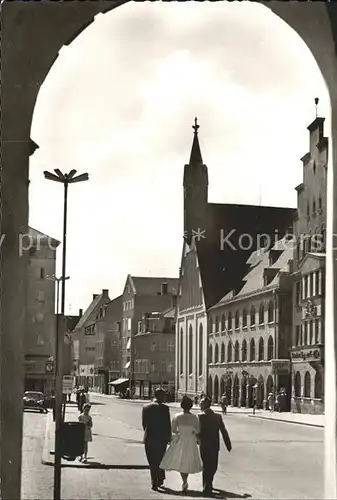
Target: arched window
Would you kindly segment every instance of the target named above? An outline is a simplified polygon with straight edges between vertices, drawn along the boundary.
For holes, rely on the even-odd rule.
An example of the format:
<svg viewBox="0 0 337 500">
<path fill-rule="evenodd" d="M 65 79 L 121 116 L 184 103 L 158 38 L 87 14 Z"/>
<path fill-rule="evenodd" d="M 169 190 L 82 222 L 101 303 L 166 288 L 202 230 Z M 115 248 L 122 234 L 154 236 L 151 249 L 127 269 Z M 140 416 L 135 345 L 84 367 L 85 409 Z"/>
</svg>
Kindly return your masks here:
<svg viewBox="0 0 337 500">
<path fill-rule="evenodd" d="M 255 307 L 253 306 L 251 307 L 250 316 L 250 324 L 251 326 L 255 326 L 256 318 L 256 314 Z"/>
<path fill-rule="evenodd" d="M 227 361 L 230 362 L 232 361 L 232 345 L 231 341 L 229 341 L 227 351 Z"/>
<path fill-rule="evenodd" d="M 247 361 L 247 344 L 246 339 L 244 339 L 242 345 L 242 361 Z"/>
<path fill-rule="evenodd" d="M 258 360 L 261 361 L 265 360 L 264 359 L 264 342 L 262 336 L 259 340 L 258 356 Z"/>
<path fill-rule="evenodd" d="M 261 304 L 259 310 L 259 324 L 264 324 L 264 308 L 263 304 Z"/>
<path fill-rule="evenodd" d="M 312 210 L 314 216 L 316 213 L 316 202 L 314 197 L 313 199 L 312 206 Z"/>
<path fill-rule="evenodd" d="M 323 380 L 322 373 L 319 371 L 317 371 L 315 375 L 315 393 L 314 397 L 318 399 L 323 399 Z"/>
<path fill-rule="evenodd" d="M 221 331 L 225 331 L 226 330 L 225 319 L 225 314 L 222 314 L 221 321 Z"/>
<path fill-rule="evenodd" d="M 294 380 L 294 393 L 295 397 L 300 398 L 301 396 L 301 377 L 300 372 L 296 372 L 296 374 Z"/>
<path fill-rule="evenodd" d="M 272 336 L 270 336 L 268 340 L 267 349 L 267 360 L 269 360 L 273 359 L 274 355 L 274 342 Z"/>
<path fill-rule="evenodd" d="M 183 367 L 184 351 L 184 341 L 183 328 L 181 328 L 180 331 L 180 372 L 182 375 L 183 371 Z"/>
<path fill-rule="evenodd" d="M 246 327 L 247 325 L 247 311 L 245 308 L 243 311 L 242 321 L 243 327 Z"/>
<path fill-rule="evenodd" d="M 255 343 L 254 339 L 251 339 L 250 344 L 250 361 L 255 361 L 256 357 L 255 348 Z"/>
<path fill-rule="evenodd" d="M 326 234 L 324 222 L 321 226 L 321 252 L 325 252 L 326 244 Z"/>
<path fill-rule="evenodd" d="M 198 351 L 199 357 L 198 363 L 199 365 L 199 376 L 202 375 L 203 371 L 203 327 L 201 323 L 199 326 L 199 353 Z"/>
<path fill-rule="evenodd" d="M 217 314 L 215 317 L 215 332 L 218 332 L 219 330 L 219 318 Z"/>
<path fill-rule="evenodd" d="M 320 212 L 322 209 L 322 197 L 320 193 L 318 200 L 318 208 Z"/>
<path fill-rule="evenodd" d="M 189 327 L 189 337 L 188 341 L 189 345 L 188 366 L 188 373 L 191 374 L 193 373 L 193 330 L 191 324 Z"/>
<path fill-rule="evenodd" d="M 219 347 L 217 343 L 215 346 L 215 353 L 214 358 L 215 358 L 214 362 L 217 363 L 219 362 Z"/>
<path fill-rule="evenodd" d="M 273 322 L 274 320 L 274 306 L 273 301 L 270 301 L 268 305 L 268 323 Z"/>
<path fill-rule="evenodd" d="M 234 361 L 239 361 L 239 357 L 240 349 L 239 342 L 237 341 L 235 342 L 234 353 Z"/>
<path fill-rule="evenodd" d="M 211 344 L 209 344 L 208 349 L 208 359 L 209 357 L 208 361 L 209 363 L 213 363 L 213 348 Z"/>
<path fill-rule="evenodd" d="M 230 311 L 228 314 L 228 329 L 229 331 L 232 330 L 232 314 Z"/>
<path fill-rule="evenodd" d="M 224 363 L 225 361 L 225 345 L 223 342 L 221 345 L 221 363 Z"/>
<path fill-rule="evenodd" d="M 240 324 L 239 317 L 239 312 L 238 309 L 235 313 L 235 329 L 239 329 Z"/>
<path fill-rule="evenodd" d="M 311 381 L 310 374 L 308 371 L 305 373 L 304 382 L 304 397 L 309 398 L 311 397 Z"/>
</svg>

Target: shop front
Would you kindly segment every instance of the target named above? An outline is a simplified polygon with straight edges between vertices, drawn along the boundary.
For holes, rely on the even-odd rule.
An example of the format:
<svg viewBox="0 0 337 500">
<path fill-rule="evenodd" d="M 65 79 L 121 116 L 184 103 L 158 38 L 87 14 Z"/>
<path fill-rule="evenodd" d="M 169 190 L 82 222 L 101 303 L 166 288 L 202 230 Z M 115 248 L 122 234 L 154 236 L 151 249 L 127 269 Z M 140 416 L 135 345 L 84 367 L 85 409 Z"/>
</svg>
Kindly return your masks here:
<svg viewBox="0 0 337 500">
<path fill-rule="evenodd" d="M 320 414 L 324 413 L 324 346 L 307 346 L 293 349 L 291 354 L 292 362 L 292 390 L 291 411 L 299 413 L 303 413 Z"/>
</svg>

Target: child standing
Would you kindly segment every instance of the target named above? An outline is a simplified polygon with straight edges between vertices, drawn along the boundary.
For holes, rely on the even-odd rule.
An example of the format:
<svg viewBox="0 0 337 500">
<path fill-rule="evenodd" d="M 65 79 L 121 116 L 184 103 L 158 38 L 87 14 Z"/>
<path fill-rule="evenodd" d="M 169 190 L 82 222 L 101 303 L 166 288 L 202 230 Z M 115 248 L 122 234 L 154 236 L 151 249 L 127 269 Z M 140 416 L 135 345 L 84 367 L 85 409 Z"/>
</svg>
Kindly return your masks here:
<svg viewBox="0 0 337 500">
<path fill-rule="evenodd" d="M 86 403 L 83 407 L 83 413 L 80 414 L 78 418 L 79 422 L 83 423 L 85 425 L 84 440 L 84 455 L 80 457 L 80 461 L 84 462 L 82 463 L 87 463 L 88 443 L 90 441 L 92 441 L 92 430 L 91 430 L 93 425 L 92 418 L 89 414 L 91 408 L 90 404 Z"/>
</svg>

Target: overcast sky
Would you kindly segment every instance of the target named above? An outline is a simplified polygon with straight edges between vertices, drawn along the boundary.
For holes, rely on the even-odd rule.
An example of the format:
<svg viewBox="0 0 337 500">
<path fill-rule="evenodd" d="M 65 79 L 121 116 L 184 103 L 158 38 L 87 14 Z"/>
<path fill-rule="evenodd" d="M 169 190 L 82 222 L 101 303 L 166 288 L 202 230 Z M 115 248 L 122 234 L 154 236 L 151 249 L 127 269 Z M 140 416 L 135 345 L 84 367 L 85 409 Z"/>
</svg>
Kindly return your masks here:
<svg viewBox="0 0 337 500">
<path fill-rule="evenodd" d="M 67 275 L 71 277 L 67 284 L 66 309 L 73 314 L 89 305 L 93 293 L 109 288 L 111 300 L 122 292 L 127 274 L 178 277 L 183 235 L 183 169 L 189 158 L 194 117 L 198 116 L 200 146 L 209 174 L 209 201 L 296 207 L 296 187 L 302 180 L 302 166 L 300 159 L 309 149 L 308 127 L 315 117 L 314 97 L 320 97 L 319 115 L 326 117 L 326 134 L 330 125 L 328 94 L 319 70 L 308 48 L 295 32 L 266 7 L 251 2 L 195 3 L 130 3 L 98 17 L 69 47 L 64 47 L 41 88 L 34 115 L 31 137 L 40 147 L 30 161 L 30 226 L 62 240 L 62 221 L 63 193 L 61 185 L 44 180 L 42 170 L 58 168 L 66 172 L 73 168 L 90 174 L 90 182 L 70 186 L 69 195 Z M 60 275 L 61 246 L 58 258 L 58 270 Z"/>
</svg>

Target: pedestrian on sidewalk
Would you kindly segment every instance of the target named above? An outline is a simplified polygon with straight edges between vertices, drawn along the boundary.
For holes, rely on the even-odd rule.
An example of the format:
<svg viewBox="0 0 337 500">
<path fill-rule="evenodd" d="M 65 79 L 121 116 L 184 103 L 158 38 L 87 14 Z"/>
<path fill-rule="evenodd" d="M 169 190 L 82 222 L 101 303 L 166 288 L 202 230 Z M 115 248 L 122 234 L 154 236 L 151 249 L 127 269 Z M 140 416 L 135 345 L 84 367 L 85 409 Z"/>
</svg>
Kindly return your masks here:
<svg viewBox="0 0 337 500">
<path fill-rule="evenodd" d="M 219 434 L 221 432 L 226 448 L 230 452 L 232 447 L 229 435 L 224 423 L 221 415 L 215 413 L 211 408 L 211 400 L 206 397 L 201 401 L 200 406 L 202 412 L 199 416 L 200 427 L 199 440 L 201 458 L 203 463 L 203 496 L 211 496 L 213 489 L 213 480 L 218 467 L 218 458 L 220 445 Z"/>
<path fill-rule="evenodd" d="M 202 471 L 202 466 L 197 441 L 197 436 L 200 430 L 199 420 L 197 416 L 191 413 L 191 409 L 193 406 L 193 402 L 191 398 L 184 396 L 181 402 L 183 412 L 174 416 L 172 420 L 172 431 L 174 434 L 171 444 L 167 450 L 160 465 L 163 470 L 176 471 L 180 473 L 182 480 L 182 492 L 186 493 L 188 489 L 188 478 L 189 474 L 195 474 Z"/>
<path fill-rule="evenodd" d="M 169 407 L 164 404 L 165 394 L 164 390 L 156 388 L 154 401 L 144 406 L 142 412 L 142 424 L 144 432 L 144 442 L 146 455 L 150 468 L 152 487 L 155 491 L 164 484 L 165 474 L 164 470 L 160 469 L 160 464 L 166 450 L 168 444 L 171 440 L 171 424 Z"/>
<path fill-rule="evenodd" d="M 87 403 L 86 399 L 85 391 L 82 389 L 79 394 L 78 401 L 78 409 L 81 414 L 83 411 L 84 405 Z"/>
<path fill-rule="evenodd" d="M 268 407 L 270 412 L 273 412 L 274 410 L 274 397 L 272 392 L 270 392 L 268 396 Z"/>
<path fill-rule="evenodd" d="M 84 436 L 84 454 L 78 459 L 84 463 L 87 463 L 88 443 L 88 442 L 92 441 L 92 429 L 93 423 L 91 415 L 89 413 L 91 408 L 90 404 L 86 403 L 83 407 L 83 413 L 80 414 L 78 418 L 79 422 L 84 424 L 85 425 Z"/>
<path fill-rule="evenodd" d="M 221 398 L 221 403 L 222 413 L 226 415 L 227 413 L 227 409 L 228 403 L 226 394 L 224 393 Z"/>
</svg>

